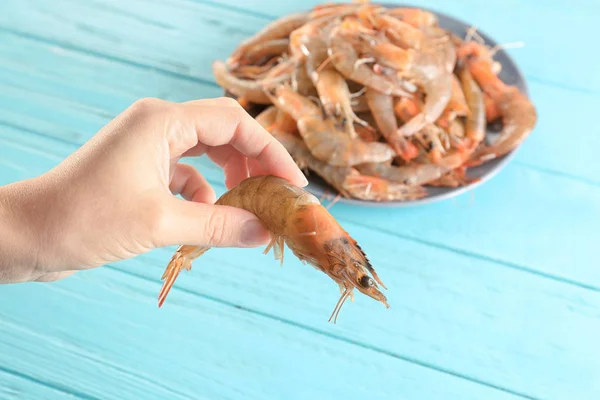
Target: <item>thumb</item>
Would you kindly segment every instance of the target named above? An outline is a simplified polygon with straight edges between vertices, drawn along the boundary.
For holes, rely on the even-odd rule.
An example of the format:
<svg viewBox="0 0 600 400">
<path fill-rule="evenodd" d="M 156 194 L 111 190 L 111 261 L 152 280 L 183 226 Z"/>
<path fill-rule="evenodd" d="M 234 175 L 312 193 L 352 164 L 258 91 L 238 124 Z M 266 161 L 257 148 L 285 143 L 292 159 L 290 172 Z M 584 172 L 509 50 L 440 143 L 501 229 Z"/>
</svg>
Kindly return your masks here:
<svg viewBox="0 0 600 400">
<path fill-rule="evenodd" d="M 253 214 L 240 208 L 187 201 L 174 197 L 168 196 L 166 208 L 167 209 L 159 235 L 162 240 L 159 240 L 163 246 L 178 245 L 194 245 L 212 247 L 255 247 L 266 244 L 270 241 L 270 233 L 258 218 Z"/>
</svg>

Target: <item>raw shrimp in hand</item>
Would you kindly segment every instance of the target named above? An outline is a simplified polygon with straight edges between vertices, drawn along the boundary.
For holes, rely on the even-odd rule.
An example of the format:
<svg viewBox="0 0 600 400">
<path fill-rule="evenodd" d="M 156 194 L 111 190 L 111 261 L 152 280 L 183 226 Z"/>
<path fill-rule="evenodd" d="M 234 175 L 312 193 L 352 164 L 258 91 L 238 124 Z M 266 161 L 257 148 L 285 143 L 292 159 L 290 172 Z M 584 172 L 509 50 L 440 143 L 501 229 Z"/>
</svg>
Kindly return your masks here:
<svg viewBox="0 0 600 400">
<path fill-rule="evenodd" d="M 294 185 L 303 186 L 307 184 L 306 179 L 284 147 L 253 119 L 233 99 L 210 99 L 177 104 L 155 99 L 145 99 L 137 102 L 102 129 L 84 145 L 52 170 L 38 177 L 0 187 L 0 283 L 57 280 L 76 271 L 92 268 L 145 253 L 156 247 L 184 244 L 217 247 L 254 247 L 267 244 L 271 236 L 258 218 L 249 211 L 215 204 L 215 192 L 198 170 L 188 164 L 180 163 L 181 157 L 206 155 L 224 169 L 227 187 L 231 188 L 250 176 L 267 174 L 278 176 Z"/>
</svg>

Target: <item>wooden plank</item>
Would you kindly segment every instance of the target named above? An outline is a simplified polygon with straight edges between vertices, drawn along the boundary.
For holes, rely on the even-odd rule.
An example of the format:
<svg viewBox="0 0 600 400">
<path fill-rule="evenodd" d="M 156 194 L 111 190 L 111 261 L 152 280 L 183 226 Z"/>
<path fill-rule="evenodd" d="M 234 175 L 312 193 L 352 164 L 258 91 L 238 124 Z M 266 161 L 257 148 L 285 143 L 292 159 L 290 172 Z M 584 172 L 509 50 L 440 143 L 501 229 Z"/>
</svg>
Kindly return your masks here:
<svg viewBox="0 0 600 400">
<path fill-rule="evenodd" d="M 369 210 L 368 225 L 414 240 L 424 240 L 435 246 L 443 246 L 485 259 L 494 259 L 508 266 L 532 271 L 596 288 L 600 287 L 600 271 L 590 263 L 590 254 L 594 254 L 594 233 L 600 217 L 598 207 L 599 185 L 594 181 L 599 178 L 592 167 L 596 149 L 600 144 L 600 135 L 587 135 L 571 143 L 571 151 L 578 153 L 577 157 L 556 157 L 564 145 L 564 135 L 560 134 L 572 123 L 581 130 L 589 123 L 593 104 L 587 94 L 572 93 L 564 104 L 574 121 L 561 118 L 561 114 L 552 112 L 554 106 L 567 91 L 542 85 L 531 85 L 544 115 L 549 115 L 519 152 L 514 163 L 497 177 L 474 192 L 473 204 L 469 205 L 470 193 L 457 200 L 415 209 L 397 211 L 392 214 L 387 210 Z M 46 45 L 10 34 L 0 34 L 0 52 L 7 55 L 0 63 L 0 121 L 64 139 L 80 145 L 117 114 L 138 98 L 148 96 L 180 101 L 220 95 L 219 89 L 80 53 L 51 48 Z M 356 215 L 354 208 L 338 206 L 333 209 L 336 217 L 366 223 L 362 214 Z M 202 169 L 213 181 L 222 180 L 221 171 L 204 162 Z M 555 174 L 554 170 L 567 171 L 566 176 Z M 514 215 L 510 221 L 505 215 Z"/>
<path fill-rule="evenodd" d="M 500 264 L 394 237 L 375 229 L 352 223 L 350 215 L 345 215 L 343 225 L 362 245 L 389 289 L 389 300 L 392 308 L 387 310 L 363 296 L 345 306 L 338 325 L 332 326 L 326 321 L 339 295 L 338 289 L 328 278 L 301 264 L 288 252 L 283 270 L 270 256 L 263 256 L 260 249 L 213 249 L 196 262 L 192 273 L 182 275 L 163 310 L 170 314 L 180 307 L 195 309 L 198 303 L 208 298 L 292 325 L 331 336 L 461 377 L 535 398 L 583 396 L 600 392 L 599 381 L 600 359 L 589 356 L 600 333 L 600 293 L 506 267 Z M 20 178 L 44 172 L 72 150 L 67 144 L 21 132 L 17 134 L 6 128 L 0 139 L 0 159 L 15 165 L 29 165 L 27 173 L 12 172 L 11 166 L 0 169 L 0 184 L 15 176 Z M 140 279 L 147 282 L 136 296 L 148 307 L 154 307 L 160 285 L 159 278 L 174 248 L 164 248 L 111 267 L 132 276 L 131 293 L 137 293 Z M 221 194 L 225 187 L 213 180 L 217 193 Z M 36 158 L 26 152 L 38 148 Z M 411 213 L 402 213 L 407 220 L 418 209 Z M 88 297 L 97 298 L 96 292 L 88 292 Z"/>
<path fill-rule="evenodd" d="M 50 2 L 35 0 L 4 0 L 3 5 L 8 12 L 0 13 L 0 26 L 9 29 L 80 47 L 180 74 L 205 79 L 211 79 L 210 64 L 203 59 L 230 52 L 238 42 L 268 23 L 268 18 L 307 9 L 321 2 L 312 0 L 295 3 L 268 1 L 237 2 L 190 0 L 172 0 L 168 2 L 153 0 L 132 0 L 125 2 L 117 0 L 89 1 L 57 0 Z M 589 27 L 594 25 L 599 10 L 598 5 L 587 2 L 575 6 L 572 2 L 560 1 L 544 2 L 544 8 L 539 3 L 514 0 L 499 2 L 482 2 L 475 0 L 452 2 L 444 0 L 413 0 L 410 4 L 437 9 L 478 26 L 501 43 L 524 41 L 527 47 L 510 52 L 530 79 L 565 87 L 578 91 L 592 91 L 597 93 L 600 88 L 600 78 L 595 72 L 595 56 L 588 51 L 595 46 L 594 36 L 589 34 Z"/>
<path fill-rule="evenodd" d="M 387 399 L 391 397 L 441 399 L 513 399 L 517 396 L 423 367 L 324 335 L 301 329 L 207 299 L 180 292 L 177 301 L 172 303 L 167 311 L 153 307 L 154 282 L 136 279 L 114 270 L 102 268 L 53 284 L 22 284 L 2 288 L 7 300 L 0 311 L 0 354 L 0 393 L 11 390 L 20 396 L 42 393 L 37 383 L 44 382 L 43 399 L 58 399 L 70 394 L 77 398 L 160 399 L 250 399 L 283 398 L 290 399 L 335 398 L 342 392 L 347 399 Z M 6 372 L 7 370 L 26 371 L 26 376 Z"/>
</svg>

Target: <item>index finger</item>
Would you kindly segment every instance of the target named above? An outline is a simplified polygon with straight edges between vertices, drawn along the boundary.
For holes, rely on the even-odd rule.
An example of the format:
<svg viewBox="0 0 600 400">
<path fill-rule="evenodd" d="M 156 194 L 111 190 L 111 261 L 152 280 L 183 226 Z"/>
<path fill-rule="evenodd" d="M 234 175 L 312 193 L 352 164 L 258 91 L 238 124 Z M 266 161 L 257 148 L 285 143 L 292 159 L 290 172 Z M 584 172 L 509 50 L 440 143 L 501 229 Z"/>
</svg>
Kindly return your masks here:
<svg viewBox="0 0 600 400">
<path fill-rule="evenodd" d="M 309 183 L 284 146 L 280 143 L 240 106 L 234 99 L 221 98 L 219 99 L 191 101 L 183 104 L 186 109 L 186 116 L 194 127 L 197 141 L 208 146 L 215 147 L 229 144 L 242 154 L 251 159 L 256 159 L 267 173 L 283 178 L 298 186 L 303 187 Z"/>
</svg>

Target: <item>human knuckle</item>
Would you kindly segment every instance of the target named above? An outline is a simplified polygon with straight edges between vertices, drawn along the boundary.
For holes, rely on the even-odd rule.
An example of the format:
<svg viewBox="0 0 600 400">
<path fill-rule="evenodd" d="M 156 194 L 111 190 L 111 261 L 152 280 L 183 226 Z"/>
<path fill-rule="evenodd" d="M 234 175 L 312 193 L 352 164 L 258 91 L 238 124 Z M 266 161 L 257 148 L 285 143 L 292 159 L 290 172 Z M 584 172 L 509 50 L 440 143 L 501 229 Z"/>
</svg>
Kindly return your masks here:
<svg viewBox="0 0 600 400">
<path fill-rule="evenodd" d="M 208 244 L 213 246 L 226 243 L 229 238 L 228 237 L 229 228 L 228 219 L 222 213 L 214 212 L 209 214 L 207 221 L 206 231 Z"/>
<path fill-rule="evenodd" d="M 144 112 L 158 109 L 162 108 L 166 106 L 167 102 L 157 98 L 145 97 L 137 100 L 132 104 L 131 109 L 138 112 Z"/>
<path fill-rule="evenodd" d="M 241 106 L 238 101 L 230 97 L 221 97 L 220 100 L 223 105 L 224 106 L 233 108 L 237 109 L 241 109 Z"/>
<path fill-rule="evenodd" d="M 142 207 L 139 208 L 145 215 L 143 219 L 145 221 L 145 225 L 144 229 L 149 232 L 158 234 L 164 231 L 168 228 L 169 218 L 169 213 L 167 208 L 163 202 L 156 199 L 148 199 Z"/>
</svg>

